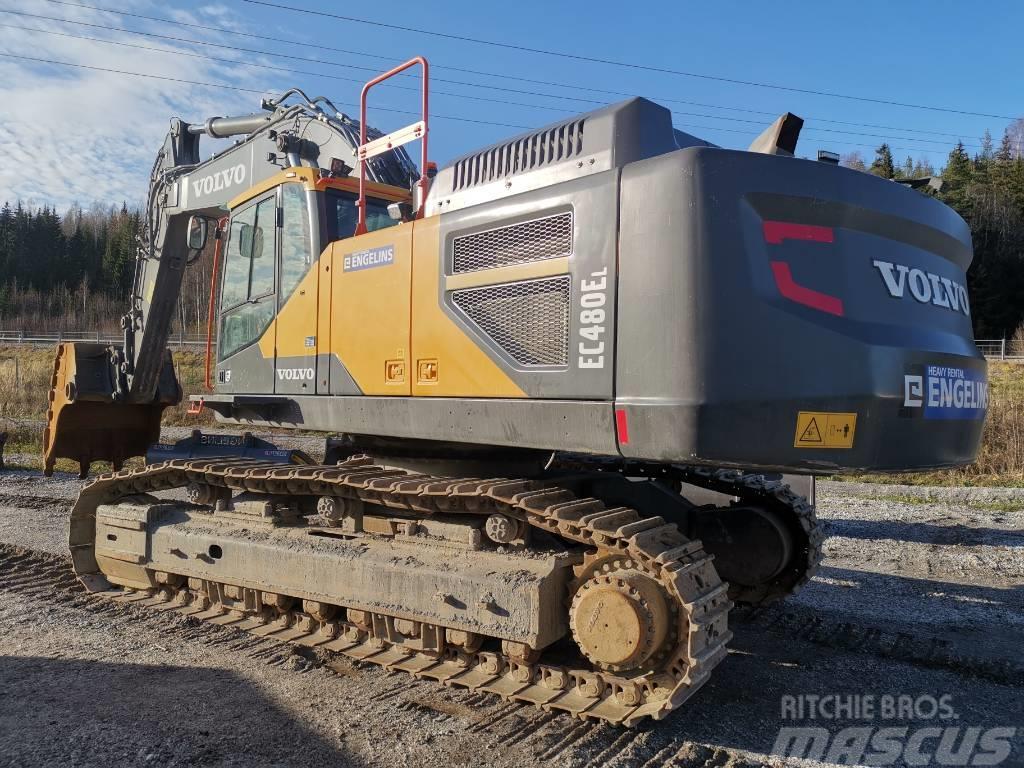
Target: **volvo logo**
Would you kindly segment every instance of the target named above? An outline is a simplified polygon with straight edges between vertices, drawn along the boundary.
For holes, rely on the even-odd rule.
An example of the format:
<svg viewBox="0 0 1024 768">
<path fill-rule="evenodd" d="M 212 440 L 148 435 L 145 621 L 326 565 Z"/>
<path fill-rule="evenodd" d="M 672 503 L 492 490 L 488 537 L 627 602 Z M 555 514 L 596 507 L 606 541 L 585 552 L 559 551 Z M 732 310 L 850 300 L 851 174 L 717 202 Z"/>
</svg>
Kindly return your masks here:
<svg viewBox="0 0 1024 768">
<path fill-rule="evenodd" d="M 967 290 L 963 285 L 952 280 L 920 269 L 880 260 L 873 260 L 873 264 L 879 272 L 890 295 L 895 298 L 904 298 L 907 293 L 916 301 L 923 304 L 931 304 L 970 316 Z"/>
<path fill-rule="evenodd" d="M 277 374 L 280 380 L 313 380 L 315 377 L 315 372 L 313 368 L 286 368 L 277 370 Z"/>
<path fill-rule="evenodd" d="M 240 163 L 232 168 L 216 172 L 191 182 L 194 196 L 209 195 L 243 183 L 246 177 L 245 165 Z"/>
</svg>

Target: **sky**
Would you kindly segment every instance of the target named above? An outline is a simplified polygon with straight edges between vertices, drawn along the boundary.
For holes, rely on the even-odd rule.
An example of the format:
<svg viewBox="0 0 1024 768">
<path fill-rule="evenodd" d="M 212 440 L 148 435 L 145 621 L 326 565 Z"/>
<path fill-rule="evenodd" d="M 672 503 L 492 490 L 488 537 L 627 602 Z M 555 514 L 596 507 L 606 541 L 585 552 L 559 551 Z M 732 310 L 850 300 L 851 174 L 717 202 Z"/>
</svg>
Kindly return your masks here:
<svg viewBox="0 0 1024 768">
<path fill-rule="evenodd" d="M 488 2 L 479 0 L 343 4 L 321 0 L 272 0 L 281 5 L 350 17 L 345 19 L 236 0 L 0 0 L 0 201 L 20 199 L 33 206 L 142 203 L 150 170 L 172 116 L 196 123 L 210 116 L 257 112 L 260 96 L 298 85 L 312 95 L 328 94 L 345 113 L 358 115 L 358 93 L 364 80 L 416 54 L 431 62 L 431 159 L 441 166 L 475 149 L 633 95 L 646 96 L 673 110 L 676 127 L 725 147 L 744 148 L 778 115 L 788 110 L 806 119 L 797 154 L 812 157 L 823 148 L 844 154 L 858 150 L 869 163 L 875 146 L 887 140 L 899 163 L 908 155 L 942 166 L 950 148 L 959 138 L 975 153 L 987 128 L 997 144 L 1010 119 L 1024 115 L 1024 86 L 1020 81 L 1020 29 L 1024 28 L 1024 3 L 996 0 L 982 6 L 945 0 L 889 2 L 685 2 L 624 4 L 621 0 Z M 373 93 L 369 122 L 387 132 L 418 119 L 418 74 L 409 74 Z M 218 146 L 204 137 L 203 156 Z M 441 34 L 387 28 L 380 23 Z"/>
</svg>

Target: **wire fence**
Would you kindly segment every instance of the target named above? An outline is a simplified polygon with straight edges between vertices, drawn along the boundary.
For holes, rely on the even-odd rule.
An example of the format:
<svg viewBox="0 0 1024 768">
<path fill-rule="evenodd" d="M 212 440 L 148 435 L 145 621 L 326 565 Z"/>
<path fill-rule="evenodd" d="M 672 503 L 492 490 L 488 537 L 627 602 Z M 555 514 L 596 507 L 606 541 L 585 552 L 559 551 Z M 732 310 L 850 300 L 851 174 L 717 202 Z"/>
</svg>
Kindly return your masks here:
<svg viewBox="0 0 1024 768">
<path fill-rule="evenodd" d="M 40 333 L 22 330 L 0 330 L 0 345 L 28 344 L 33 345 L 53 345 L 63 342 L 81 341 L 108 344 L 120 344 L 124 341 L 121 335 L 94 331 L 68 331 L 52 333 Z M 1002 339 L 979 339 L 974 342 L 984 356 L 989 359 L 1024 362 L 1024 350 L 1017 349 L 1012 340 Z M 205 347 L 207 340 L 205 335 L 176 333 L 169 337 L 168 346 L 182 348 L 200 348 Z"/>
<path fill-rule="evenodd" d="M 0 330 L 0 345 L 14 345 L 18 344 L 39 345 L 54 345 L 64 342 L 89 342 L 107 344 L 123 344 L 123 337 L 119 334 L 106 333 L 98 331 L 66 331 L 51 333 L 43 333 L 21 330 Z M 207 339 L 205 335 L 174 333 L 168 338 L 168 346 L 175 347 L 205 347 Z"/>
<path fill-rule="evenodd" d="M 1024 349 L 1018 349 L 1013 340 L 1002 339 L 976 340 L 975 343 L 978 348 L 986 358 L 995 360 L 1014 361 L 1020 361 L 1024 362 Z"/>
</svg>

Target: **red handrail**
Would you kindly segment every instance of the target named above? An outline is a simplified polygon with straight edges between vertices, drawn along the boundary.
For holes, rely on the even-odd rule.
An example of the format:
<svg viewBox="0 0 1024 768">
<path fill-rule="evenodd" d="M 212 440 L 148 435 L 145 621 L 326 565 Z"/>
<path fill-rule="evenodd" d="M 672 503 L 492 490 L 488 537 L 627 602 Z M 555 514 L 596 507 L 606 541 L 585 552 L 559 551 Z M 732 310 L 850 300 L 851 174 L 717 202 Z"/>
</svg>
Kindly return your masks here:
<svg viewBox="0 0 1024 768">
<path fill-rule="evenodd" d="M 216 239 L 211 276 L 208 312 L 205 370 L 205 386 L 208 391 L 212 391 L 211 373 L 212 351 L 212 333 L 214 317 L 214 309 L 217 277 L 222 243 L 226 234 L 226 225 L 229 217 L 224 217 L 218 220 L 216 231 Z"/>
<path fill-rule="evenodd" d="M 365 166 L 368 158 L 364 155 L 367 142 L 367 94 L 372 87 L 418 64 L 422 67 L 422 134 L 417 137 L 421 140 L 420 180 L 416 183 L 420 189 L 420 208 L 416 217 L 421 217 L 423 213 L 423 206 L 429 186 L 428 169 L 428 94 L 429 64 L 425 57 L 417 56 L 394 68 L 368 81 L 362 88 L 360 100 L 360 146 L 358 152 L 359 166 L 360 170 L 358 207 L 358 220 L 355 235 L 366 233 L 366 221 Z M 398 146 L 414 139 L 409 138 L 393 146 Z"/>
</svg>

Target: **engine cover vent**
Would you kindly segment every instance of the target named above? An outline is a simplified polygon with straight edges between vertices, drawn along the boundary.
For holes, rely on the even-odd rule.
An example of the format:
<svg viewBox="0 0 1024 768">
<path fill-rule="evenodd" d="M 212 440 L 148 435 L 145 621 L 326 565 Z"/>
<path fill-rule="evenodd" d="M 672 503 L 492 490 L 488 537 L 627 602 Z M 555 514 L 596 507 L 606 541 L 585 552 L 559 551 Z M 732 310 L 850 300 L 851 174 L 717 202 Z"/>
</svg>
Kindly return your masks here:
<svg viewBox="0 0 1024 768">
<path fill-rule="evenodd" d="M 461 273 L 568 256 L 572 253 L 573 217 L 572 212 L 558 214 L 455 238 L 453 242 L 453 273 Z"/>
<path fill-rule="evenodd" d="M 452 302 L 505 352 L 522 366 L 563 366 L 568 364 L 568 344 L 570 317 L 571 280 L 570 275 L 453 291 Z"/>
<path fill-rule="evenodd" d="M 583 153 L 583 132 L 585 119 L 578 119 L 513 140 L 459 160 L 454 165 L 452 192 L 573 158 Z"/>
</svg>

